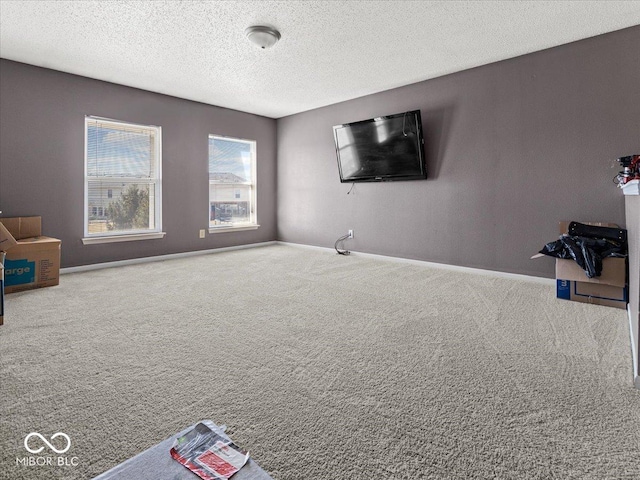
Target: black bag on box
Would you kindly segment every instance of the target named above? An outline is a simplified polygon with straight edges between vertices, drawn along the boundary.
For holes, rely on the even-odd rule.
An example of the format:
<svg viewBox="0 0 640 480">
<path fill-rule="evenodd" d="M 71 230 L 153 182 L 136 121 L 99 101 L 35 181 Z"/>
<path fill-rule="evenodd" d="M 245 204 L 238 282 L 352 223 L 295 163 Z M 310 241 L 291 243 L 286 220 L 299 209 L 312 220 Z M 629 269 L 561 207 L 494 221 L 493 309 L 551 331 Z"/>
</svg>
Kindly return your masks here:
<svg viewBox="0 0 640 480">
<path fill-rule="evenodd" d="M 577 222 L 570 222 L 568 229 L 568 234 L 571 236 L 576 236 L 594 238 L 600 238 L 623 244 L 627 243 L 627 230 L 618 228 L 597 226 L 588 225 Z"/>
<path fill-rule="evenodd" d="M 568 229 L 568 235 L 563 235 L 556 241 L 546 244 L 539 253 L 562 259 L 573 259 L 585 272 L 588 278 L 600 277 L 602 270 L 602 260 L 607 257 L 625 257 L 627 253 L 627 231 L 623 229 L 588 225 L 577 222 L 570 222 Z"/>
</svg>

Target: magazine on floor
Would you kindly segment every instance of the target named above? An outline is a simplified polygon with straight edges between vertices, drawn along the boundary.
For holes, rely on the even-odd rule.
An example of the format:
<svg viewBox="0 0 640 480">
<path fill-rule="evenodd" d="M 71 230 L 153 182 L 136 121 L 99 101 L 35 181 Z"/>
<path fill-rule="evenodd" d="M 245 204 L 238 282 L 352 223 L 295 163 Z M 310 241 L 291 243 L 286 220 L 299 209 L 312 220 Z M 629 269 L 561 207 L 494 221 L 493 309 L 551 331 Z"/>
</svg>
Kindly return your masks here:
<svg viewBox="0 0 640 480">
<path fill-rule="evenodd" d="M 172 457 L 204 480 L 224 480 L 228 479 L 245 465 L 249 457 L 248 453 L 236 445 L 229 439 L 219 434 L 203 423 L 198 423 L 191 431 L 177 439 L 170 451 Z"/>
</svg>

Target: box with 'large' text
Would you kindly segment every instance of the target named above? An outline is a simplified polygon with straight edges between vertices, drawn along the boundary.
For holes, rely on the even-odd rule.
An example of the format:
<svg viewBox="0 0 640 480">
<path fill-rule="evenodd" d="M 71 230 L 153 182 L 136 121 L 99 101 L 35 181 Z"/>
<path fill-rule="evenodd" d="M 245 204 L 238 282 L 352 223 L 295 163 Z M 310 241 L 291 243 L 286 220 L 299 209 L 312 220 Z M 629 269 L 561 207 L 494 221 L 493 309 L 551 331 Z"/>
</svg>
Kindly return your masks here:
<svg viewBox="0 0 640 480">
<path fill-rule="evenodd" d="M 6 253 L 4 265 L 4 293 L 9 293 L 37 288 L 59 285 L 60 254 L 61 240 L 40 235 L 40 217 L 13 217 L 11 218 L 0 218 L 0 244 Z"/>
</svg>

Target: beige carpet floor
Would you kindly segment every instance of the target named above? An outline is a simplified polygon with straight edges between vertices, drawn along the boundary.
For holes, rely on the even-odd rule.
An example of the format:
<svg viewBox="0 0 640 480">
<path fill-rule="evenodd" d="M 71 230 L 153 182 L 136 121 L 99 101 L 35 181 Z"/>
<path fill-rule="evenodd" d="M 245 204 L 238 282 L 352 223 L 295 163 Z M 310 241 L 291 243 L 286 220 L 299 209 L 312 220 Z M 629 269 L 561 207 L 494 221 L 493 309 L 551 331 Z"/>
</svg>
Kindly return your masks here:
<svg viewBox="0 0 640 480">
<path fill-rule="evenodd" d="M 0 479 L 89 479 L 202 418 L 229 425 L 229 435 L 277 480 L 328 479 L 640 479 L 640 391 L 632 388 L 627 316 L 622 310 L 555 300 L 553 287 L 539 283 L 463 273 L 282 245 L 64 275 L 60 286 L 7 296 L 5 324 L 0 330 Z M 16 457 L 25 457 L 24 437 L 35 430 L 48 438 L 57 431 L 68 434 L 73 444 L 64 456 L 77 458 L 78 466 L 16 466 Z"/>
</svg>

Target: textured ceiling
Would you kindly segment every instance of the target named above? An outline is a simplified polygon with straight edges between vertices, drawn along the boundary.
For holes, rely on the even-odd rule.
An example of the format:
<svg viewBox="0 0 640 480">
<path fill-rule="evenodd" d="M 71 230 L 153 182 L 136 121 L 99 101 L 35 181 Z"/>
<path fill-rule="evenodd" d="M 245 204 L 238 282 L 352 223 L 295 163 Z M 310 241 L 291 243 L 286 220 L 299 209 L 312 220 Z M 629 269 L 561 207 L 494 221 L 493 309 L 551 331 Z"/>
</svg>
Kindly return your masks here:
<svg viewBox="0 0 640 480">
<path fill-rule="evenodd" d="M 6 1 L 0 1 L 0 57 L 275 118 L 280 117 L 612 31 L 640 24 L 640 2 L 636 1 L 321 1 Z M 269 50 L 261 50 L 245 39 L 244 29 L 257 23 L 275 27 L 282 33 L 282 40 Z"/>
</svg>

